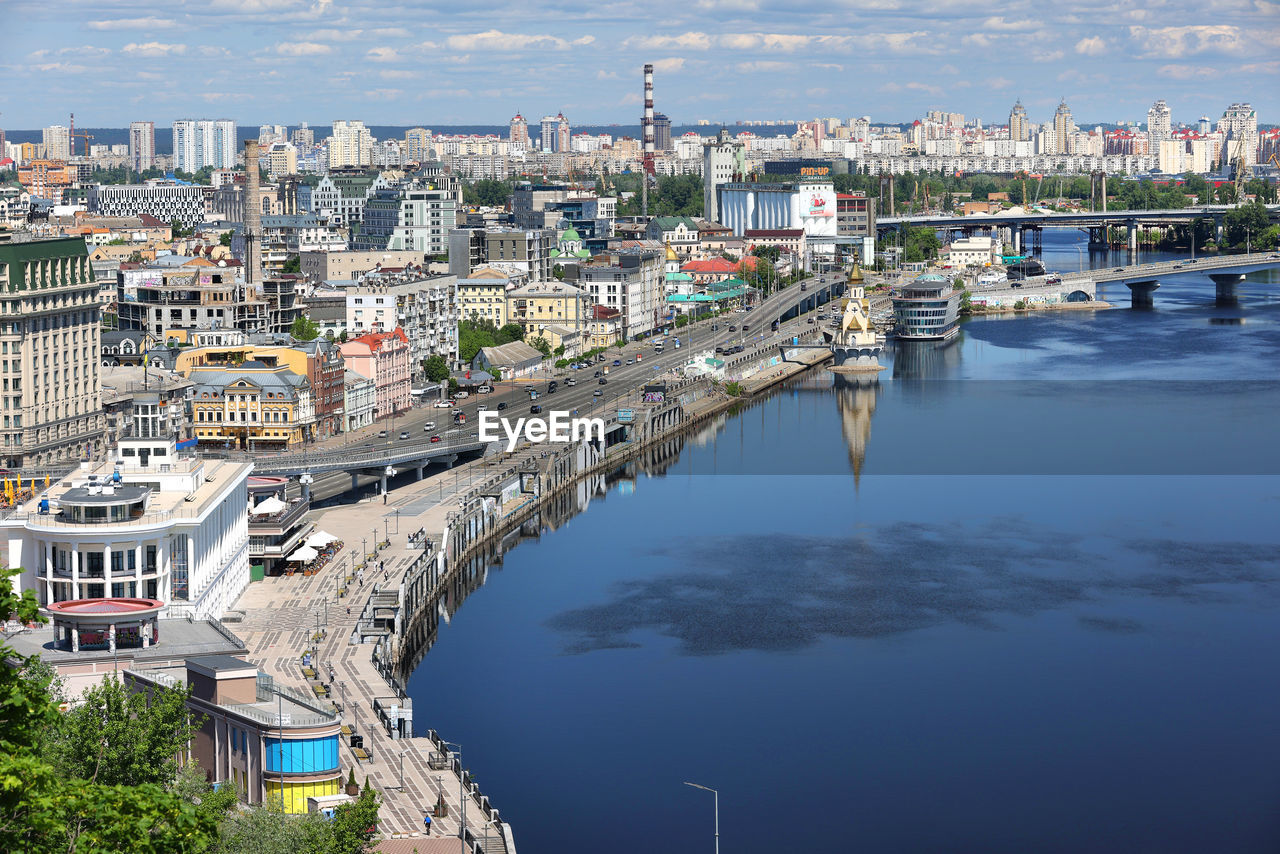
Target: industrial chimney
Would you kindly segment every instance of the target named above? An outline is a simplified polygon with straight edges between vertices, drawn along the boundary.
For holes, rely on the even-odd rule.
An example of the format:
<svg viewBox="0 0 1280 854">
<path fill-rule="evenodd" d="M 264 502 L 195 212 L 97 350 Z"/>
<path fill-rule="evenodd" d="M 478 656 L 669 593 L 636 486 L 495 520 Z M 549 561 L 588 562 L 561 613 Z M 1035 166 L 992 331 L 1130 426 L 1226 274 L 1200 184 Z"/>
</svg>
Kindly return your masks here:
<svg viewBox="0 0 1280 854">
<path fill-rule="evenodd" d="M 245 191 L 243 225 L 245 244 L 245 280 L 247 284 L 260 284 L 262 277 L 260 251 L 261 221 L 261 209 L 259 169 L 259 142 L 255 139 L 250 139 L 245 142 L 246 186 Z"/>
<path fill-rule="evenodd" d="M 647 217 L 648 213 L 648 185 L 655 172 L 654 153 L 655 149 L 653 97 L 653 64 L 645 64 L 643 68 L 644 100 L 644 109 L 642 121 L 643 158 L 642 181 L 642 214 Z"/>
</svg>

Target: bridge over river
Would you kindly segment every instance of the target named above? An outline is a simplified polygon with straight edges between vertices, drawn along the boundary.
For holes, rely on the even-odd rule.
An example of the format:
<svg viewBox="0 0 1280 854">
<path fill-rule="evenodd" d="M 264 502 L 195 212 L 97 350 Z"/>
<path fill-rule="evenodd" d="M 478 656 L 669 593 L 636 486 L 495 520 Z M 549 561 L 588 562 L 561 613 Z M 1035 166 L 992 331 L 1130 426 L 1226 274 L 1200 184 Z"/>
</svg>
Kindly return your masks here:
<svg viewBox="0 0 1280 854">
<path fill-rule="evenodd" d="M 1246 274 L 1260 270 L 1280 267 L 1280 252 L 1211 256 L 1194 259 L 1130 265 L 1106 270 L 1095 270 L 1062 274 L 1063 285 L 1068 285 L 1076 281 L 1087 280 L 1097 284 L 1122 281 L 1131 291 L 1132 305 L 1136 307 L 1151 307 L 1154 291 L 1160 287 L 1160 278 L 1174 275 L 1203 274 L 1215 282 L 1217 302 L 1230 305 L 1236 301 L 1236 287 Z"/>
</svg>

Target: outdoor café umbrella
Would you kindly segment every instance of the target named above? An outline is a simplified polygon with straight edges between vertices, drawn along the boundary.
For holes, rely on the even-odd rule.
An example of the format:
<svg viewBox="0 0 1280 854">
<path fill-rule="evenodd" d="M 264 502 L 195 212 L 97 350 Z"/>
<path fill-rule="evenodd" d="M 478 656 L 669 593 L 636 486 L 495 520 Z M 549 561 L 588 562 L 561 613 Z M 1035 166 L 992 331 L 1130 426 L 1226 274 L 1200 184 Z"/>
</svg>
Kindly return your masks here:
<svg viewBox="0 0 1280 854">
<path fill-rule="evenodd" d="M 298 549 L 286 559 L 292 561 L 308 562 L 318 557 L 318 552 L 313 548 L 304 545 Z"/>
<path fill-rule="evenodd" d="M 252 512 L 253 515 L 261 515 L 277 513 L 286 509 L 287 505 L 277 497 L 271 496 L 258 503 L 254 508 Z"/>
<path fill-rule="evenodd" d="M 326 547 L 337 539 L 336 537 L 323 531 L 316 531 L 310 535 L 306 541 L 305 545 L 317 549 L 321 549 Z"/>
</svg>

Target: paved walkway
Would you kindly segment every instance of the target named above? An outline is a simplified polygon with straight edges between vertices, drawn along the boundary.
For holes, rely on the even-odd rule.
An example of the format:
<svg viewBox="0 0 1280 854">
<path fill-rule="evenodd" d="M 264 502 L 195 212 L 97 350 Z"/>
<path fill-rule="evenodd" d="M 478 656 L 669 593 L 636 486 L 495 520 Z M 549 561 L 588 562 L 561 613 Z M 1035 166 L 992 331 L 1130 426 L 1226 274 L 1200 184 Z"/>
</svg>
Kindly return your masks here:
<svg viewBox="0 0 1280 854">
<path fill-rule="evenodd" d="M 438 543 L 448 510 L 456 506 L 454 482 L 464 492 L 471 469 L 480 470 L 479 461 L 393 491 L 385 505 L 381 497 L 314 513 L 317 527 L 343 540 L 344 548 L 318 574 L 271 577 L 251 585 L 234 607 L 245 614 L 242 622 L 231 626 L 251 650 L 248 657 L 276 679 L 310 693 L 311 688 L 301 672 L 300 660 L 318 626 L 327 630 L 319 646 L 317 671 L 326 679 L 329 665 L 336 671 L 331 697 L 344 708 L 343 721 L 364 736 L 372 760 L 360 765 L 346 742 L 339 753 L 344 773 L 354 765 L 361 785 L 366 774 L 384 797 L 381 826 L 384 834 L 422 832 L 424 814 L 433 807 L 442 788 L 450 816 L 435 820 L 433 836 L 458 834 L 460 784 L 454 772 L 430 770 L 427 759 L 435 747 L 428 738 L 393 741 L 376 721 L 372 699 L 391 697 L 393 693 L 372 665 L 372 644 L 349 644 L 356 621 L 375 585 L 392 590 L 421 549 L 408 549 L 407 535 L 421 528 Z M 378 552 L 376 559 L 386 565 L 388 581 L 370 565 L 365 571 L 363 586 L 352 580 L 346 597 L 336 601 L 336 587 L 359 559 L 362 537 L 373 553 L 375 529 L 380 541 L 390 527 L 390 545 Z M 430 708 L 414 707 L 414 731 L 425 732 L 430 728 Z M 468 828 L 481 829 L 479 807 L 472 799 L 468 806 Z M 402 754 L 404 789 L 400 788 Z"/>
</svg>

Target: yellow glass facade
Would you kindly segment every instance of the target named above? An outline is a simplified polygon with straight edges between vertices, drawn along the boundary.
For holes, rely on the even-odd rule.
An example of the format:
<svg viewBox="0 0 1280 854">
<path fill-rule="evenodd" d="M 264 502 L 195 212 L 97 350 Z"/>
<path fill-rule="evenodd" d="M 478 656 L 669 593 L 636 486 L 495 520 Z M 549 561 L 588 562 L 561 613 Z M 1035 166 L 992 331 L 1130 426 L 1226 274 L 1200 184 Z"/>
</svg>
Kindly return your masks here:
<svg viewBox="0 0 1280 854">
<path fill-rule="evenodd" d="M 284 782 L 284 812 L 292 814 L 304 814 L 308 812 L 307 798 L 336 795 L 340 793 L 340 779 L 336 776 L 333 780 L 302 782 Z M 269 779 L 264 780 L 265 790 L 264 796 L 266 804 L 279 805 L 281 796 L 281 783 Z"/>
</svg>

